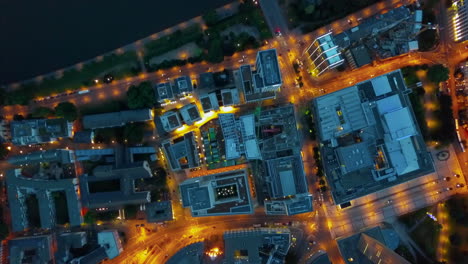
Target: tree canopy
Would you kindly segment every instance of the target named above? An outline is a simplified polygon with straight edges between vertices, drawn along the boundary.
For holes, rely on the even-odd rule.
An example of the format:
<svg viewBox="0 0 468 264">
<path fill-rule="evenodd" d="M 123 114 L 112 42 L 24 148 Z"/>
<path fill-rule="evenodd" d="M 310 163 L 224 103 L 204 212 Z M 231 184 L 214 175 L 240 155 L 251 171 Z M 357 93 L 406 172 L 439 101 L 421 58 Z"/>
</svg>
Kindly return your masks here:
<svg viewBox="0 0 468 264">
<path fill-rule="evenodd" d="M 78 111 L 76 107 L 73 103 L 69 102 L 60 102 L 55 108 L 56 116 L 59 117 L 64 118 L 68 121 L 73 121 L 77 119 L 78 115 Z"/>
<path fill-rule="evenodd" d="M 439 83 L 448 80 L 449 76 L 449 69 L 444 66 L 440 64 L 437 64 L 430 67 L 429 68 L 427 74 L 428 78 L 430 81 L 438 84 Z"/>
<path fill-rule="evenodd" d="M 124 137 L 130 145 L 131 144 L 137 144 L 142 142 L 143 141 L 144 131 L 145 125 L 142 123 L 129 123 L 131 124 L 127 124 L 124 128 Z"/>
<path fill-rule="evenodd" d="M 206 25 L 208 26 L 212 26 L 216 24 L 219 20 L 219 17 L 216 11 L 216 10 L 213 9 L 205 13 L 202 17 L 205 22 Z"/>
<path fill-rule="evenodd" d="M 0 144 L 0 159 L 3 159 L 9 152 L 9 150 L 8 150 L 6 145 L 4 144 Z"/>
<path fill-rule="evenodd" d="M 155 102 L 155 96 L 153 88 L 150 82 L 143 82 L 138 85 L 132 85 L 127 92 L 127 103 L 129 108 L 132 109 L 147 108 L 151 108 L 154 106 Z"/>
<path fill-rule="evenodd" d="M 54 110 L 50 108 L 46 107 L 38 107 L 33 110 L 32 115 L 33 118 L 46 118 L 54 114 Z"/>
</svg>

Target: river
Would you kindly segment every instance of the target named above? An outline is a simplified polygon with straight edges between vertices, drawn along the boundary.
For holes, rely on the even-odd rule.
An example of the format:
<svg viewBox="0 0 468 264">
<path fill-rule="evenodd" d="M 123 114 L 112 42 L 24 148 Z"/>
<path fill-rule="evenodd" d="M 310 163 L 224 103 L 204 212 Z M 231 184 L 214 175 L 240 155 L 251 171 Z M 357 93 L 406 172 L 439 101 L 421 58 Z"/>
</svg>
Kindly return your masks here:
<svg viewBox="0 0 468 264">
<path fill-rule="evenodd" d="M 98 55 L 122 46 L 204 13 L 208 10 L 222 6 L 233 0 L 65 0 L 0 0 L 0 84 L 5 84 L 50 72 L 94 57 Z"/>
</svg>

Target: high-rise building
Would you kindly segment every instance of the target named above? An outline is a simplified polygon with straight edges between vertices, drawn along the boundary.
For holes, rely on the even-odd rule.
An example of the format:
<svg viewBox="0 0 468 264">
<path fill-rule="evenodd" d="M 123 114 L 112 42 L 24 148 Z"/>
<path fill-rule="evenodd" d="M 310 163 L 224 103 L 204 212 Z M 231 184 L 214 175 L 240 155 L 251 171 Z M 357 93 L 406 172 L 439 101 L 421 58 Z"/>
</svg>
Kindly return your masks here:
<svg viewBox="0 0 468 264">
<path fill-rule="evenodd" d="M 449 26 L 450 34 L 455 42 L 461 41 L 468 40 L 468 0 L 452 0 L 452 6 L 448 10 L 448 22 Z"/>
<path fill-rule="evenodd" d="M 323 35 L 314 40 L 310 46 L 306 49 L 305 54 L 310 60 L 311 64 L 311 72 L 314 76 L 318 76 L 327 70 L 335 68 L 339 66 L 345 62 L 341 55 L 338 45 L 336 45 L 333 39 L 332 32 L 328 33 Z"/>
</svg>

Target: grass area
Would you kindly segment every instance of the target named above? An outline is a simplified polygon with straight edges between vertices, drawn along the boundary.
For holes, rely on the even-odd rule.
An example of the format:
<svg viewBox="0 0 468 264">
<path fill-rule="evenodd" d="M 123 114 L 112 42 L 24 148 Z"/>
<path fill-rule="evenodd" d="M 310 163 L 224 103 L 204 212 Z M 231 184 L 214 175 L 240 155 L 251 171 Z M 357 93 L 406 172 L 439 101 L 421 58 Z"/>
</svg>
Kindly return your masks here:
<svg viewBox="0 0 468 264">
<path fill-rule="evenodd" d="M 60 78 L 51 77 L 46 78 L 40 83 L 31 83 L 22 85 L 21 87 L 13 92 L 7 94 L 6 104 L 27 104 L 32 98 L 50 95 L 50 94 L 59 93 L 71 90 L 77 90 L 84 86 L 92 85 L 92 81 L 95 79 L 101 79 L 105 74 L 110 73 L 114 75 L 114 79 L 123 78 L 129 76 L 133 76 L 139 73 L 140 71 L 136 53 L 133 50 L 120 55 L 114 54 L 104 56 L 100 62 L 95 61 L 85 64 L 81 70 L 74 69 L 66 70 Z"/>
<path fill-rule="evenodd" d="M 413 256 L 409 250 L 405 245 L 401 244 L 395 250 L 395 252 L 404 258 L 412 263 L 416 263 L 415 258 L 414 260 Z"/>
<path fill-rule="evenodd" d="M 99 181 L 89 182 L 88 184 L 90 193 L 105 192 L 110 192 L 119 191 L 120 189 L 120 180 L 107 180 L 103 181 Z"/>
<path fill-rule="evenodd" d="M 430 140 L 429 136 L 427 123 L 426 121 L 424 105 L 423 106 L 422 98 L 417 94 L 413 92 L 413 93 L 409 94 L 409 97 L 417 122 L 422 134 L 425 141 L 429 141 Z"/>
<path fill-rule="evenodd" d="M 197 25 L 195 25 L 183 30 L 178 30 L 171 34 L 150 42 L 145 45 L 145 63 L 148 63 L 151 58 L 158 56 L 191 42 L 195 42 L 203 38 L 202 29 Z"/>
<path fill-rule="evenodd" d="M 292 27 L 296 27 L 301 26 L 303 33 L 307 33 L 319 28 L 330 23 L 335 20 L 340 19 L 379 1 L 376 0 L 361 0 L 357 1 L 339 0 L 334 0 L 311 2 L 299 0 L 289 1 L 289 6 L 287 7 L 288 19 Z"/>
<path fill-rule="evenodd" d="M 417 243 L 430 259 L 436 259 L 436 253 L 437 247 L 441 226 L 439 223 L 434 221 L 427 216 L 423 221 L 423 222 L 419 224 L 417 228 L 413 230 L 410 234 L 413 240 Z"/>
<path fill-rule="evenodd" d="M 69 221 L 68 208 L 66 196 L 64 191 L 60 191 L 56 192 L 53 192 L 52 195 L 54 199 L 55 208 L 56 214 L 56 223 L 60 225 L 63 225 L 70 222 Z"/>
<path fill-rule="evenodd" d="M 33 227 L 39 228 L 41 224 L 40 219 L 39 207 L 38 200 L 36 196 L 37 195 L 31 194 L 33 195 L 29 195 L 26 199 L 25 202 L 27 209 L 27 218 L 30 226 Z"/>
<path fill-rule="evenodd" d="M 405 224 L 410 232 L 409 233 L 410 237 L 414 240 L 430 259 L 435 259 L 440 230 L 441 230 L 441 225 L 430 218 L 426 216 L 426 212 L 431 212 L 433 207 L 427 207 L 408 214 L 404 215 L 399 218 L 400 221 Z"/>
</svg>

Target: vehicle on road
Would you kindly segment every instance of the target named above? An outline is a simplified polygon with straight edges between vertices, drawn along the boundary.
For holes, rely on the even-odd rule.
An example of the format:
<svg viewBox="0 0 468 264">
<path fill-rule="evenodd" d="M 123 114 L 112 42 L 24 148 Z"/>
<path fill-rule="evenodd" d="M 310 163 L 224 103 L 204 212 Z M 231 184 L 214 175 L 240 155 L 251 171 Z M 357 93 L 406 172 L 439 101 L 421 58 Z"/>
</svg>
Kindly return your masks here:
<svg viewBox="0 0 468 264">
<path fill-rule="evenodd" d="M 281 31 L 279 27 L 275 28 L 275 35 L 278 37 L 282 36 L 282 35 Z"/>
<path fill-rule="evenodd" d="M 79 94 L 85 94 L 90 92 L 87 88 L 86 90 L 82 90 L 77 93 Z"/>
</svg>

